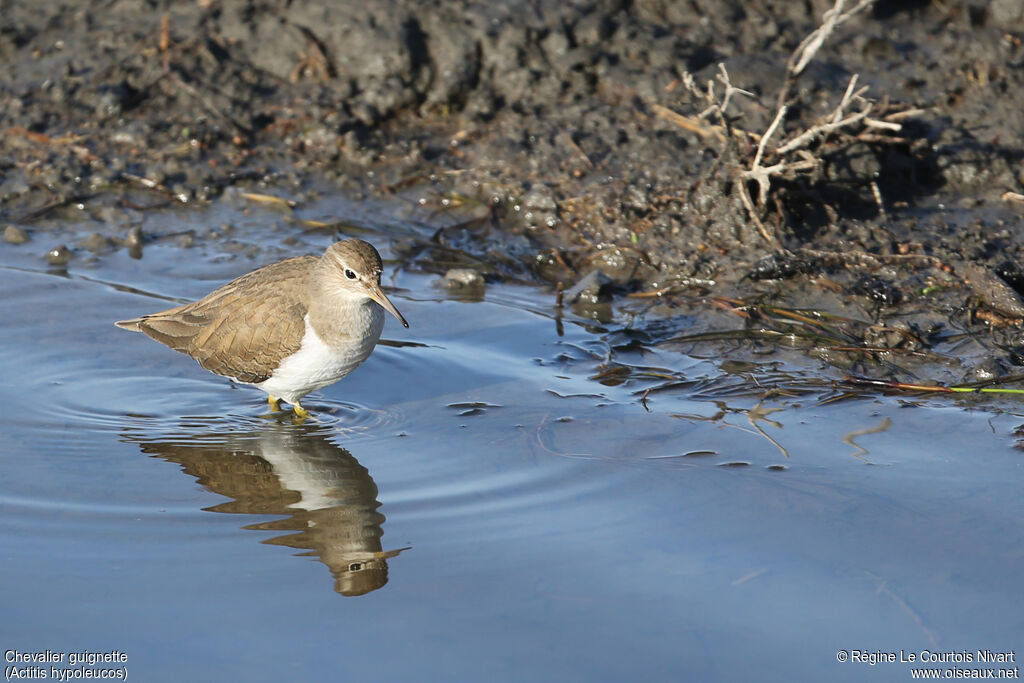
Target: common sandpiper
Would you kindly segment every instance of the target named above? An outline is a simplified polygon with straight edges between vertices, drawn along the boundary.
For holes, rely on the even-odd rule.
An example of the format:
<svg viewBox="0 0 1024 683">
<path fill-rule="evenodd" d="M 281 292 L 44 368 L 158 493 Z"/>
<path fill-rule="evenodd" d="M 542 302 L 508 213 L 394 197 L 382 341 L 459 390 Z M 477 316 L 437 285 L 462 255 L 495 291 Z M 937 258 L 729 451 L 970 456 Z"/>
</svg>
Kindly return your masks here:
<svg viewBox="0 0 1024 683">
<path fill-rule="evenodd" d="M 349 239 L 331 244 L 321 257 L 303 256 L 287 259 L 261 268 L 233 280 L 193 303 L 115 323 L 120 328 L 141 332 L 175 350 L 193 357 L 203 368 L 239 383 L 253 385 L 266 392 L 272 409 L 277 410 L 281 399 L 292 405 L 296 416 L 302 419 L 310 415 L 300 404 L 302 398 L 345 377 L 366 360 L 379 340 L 388 311 L 408 329 L 408 323 L 381 289 L 382 260 L 377 250 L 365 240 Z"/>
</svg>

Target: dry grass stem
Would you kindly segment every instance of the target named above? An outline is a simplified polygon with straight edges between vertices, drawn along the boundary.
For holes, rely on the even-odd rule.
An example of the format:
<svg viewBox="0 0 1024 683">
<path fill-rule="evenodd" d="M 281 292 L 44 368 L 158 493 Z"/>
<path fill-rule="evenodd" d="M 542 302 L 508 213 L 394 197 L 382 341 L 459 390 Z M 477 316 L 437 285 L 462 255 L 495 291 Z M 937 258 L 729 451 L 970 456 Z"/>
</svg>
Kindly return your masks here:
<svg viewBox="0 0 1024 683">
<path fill-rule="evenodd" d="M 705 138 L 714 137 L 724 142 L 726 138 L 721 126 L 716 126 L 702 123 L 698 120 L 680 114 L 668 108 L 658 104 L 653 104 L 652 108 L 656 115 L 662 119 Z"/>
<path fill-rule="evenodd" d="M 883 221 L 887 221 L 888 219 L 880 189 L 876 181 L 872 180 L 870 183 L 870 187 L 881 217 Z"/>
</svg>

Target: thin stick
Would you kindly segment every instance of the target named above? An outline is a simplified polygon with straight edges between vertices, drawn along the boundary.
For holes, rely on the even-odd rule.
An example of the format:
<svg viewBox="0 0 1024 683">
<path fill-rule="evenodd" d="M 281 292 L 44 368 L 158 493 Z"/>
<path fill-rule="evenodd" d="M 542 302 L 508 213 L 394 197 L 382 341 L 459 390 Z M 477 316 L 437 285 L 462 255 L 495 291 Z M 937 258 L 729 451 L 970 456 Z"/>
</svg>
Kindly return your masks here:
<svg viewBox="0 0 1024 683">
<path fill-rule="evenodd" d="M 755 171 L 759 168 L 766 144 L 778 127 L 789 109 L 784 104 L 777 112 L 774 119 L 759 141 L 755 157 L 751 166 L 751 171 Z"/>
<path fill-rule="evenodd" d="M 787 72 L 792 79 L 799 76 L 814 57 L 825 41 L 836 29 L 840 25 L 859 12 L 873 5 L 876 0 L 862 0 L 849 11 L 843 12 L 845 0 L 836 0 L 833 7 L 824 13 L 822 24 L 804 39 L 794 52 L 787 65 Z"/>
</svg>

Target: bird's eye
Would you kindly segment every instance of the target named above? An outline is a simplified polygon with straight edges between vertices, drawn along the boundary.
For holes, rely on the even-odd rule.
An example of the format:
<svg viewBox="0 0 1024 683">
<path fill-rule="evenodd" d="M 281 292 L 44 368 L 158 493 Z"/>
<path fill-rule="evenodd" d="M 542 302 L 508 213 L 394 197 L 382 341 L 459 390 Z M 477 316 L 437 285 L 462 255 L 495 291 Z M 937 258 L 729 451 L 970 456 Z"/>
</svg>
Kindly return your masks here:
<svg viewBox="0 0 1024 683">
<path fill-rule="evenodd" d="M 355 280 L 359 278 L 358 277 L 356 273 L 351 269 L 346 268 L 344 272 L 346 277 L 351 280 Z"/>
</svg>

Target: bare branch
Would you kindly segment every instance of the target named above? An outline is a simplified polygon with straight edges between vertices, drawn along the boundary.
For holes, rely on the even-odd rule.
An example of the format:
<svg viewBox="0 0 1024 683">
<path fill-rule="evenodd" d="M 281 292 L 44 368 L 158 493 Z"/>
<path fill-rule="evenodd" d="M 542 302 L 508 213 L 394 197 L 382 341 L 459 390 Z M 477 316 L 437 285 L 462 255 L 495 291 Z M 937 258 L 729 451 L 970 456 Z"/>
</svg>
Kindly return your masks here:
<svg viewBox="0 0 1024 683">
<path fill-rule="evenodd" d="M 902 129 L 902 125 L 900 124 L 869 118 L 865 118 L 864 123 L 867 128 L 874 128 L 891 131 L 892 132 L 900 132 Z"/>
<path fill-rule="evenodd" d="M 843 12 L 847 0 L 835 0 L 834 6 L 824 13 L 822 24 L 804 39 L 794 52 L 787 65 L 787 73 L 790 78 L 795 78 L 801 74 L 828 37 L 834 32 L 837 27 L 853 16 L 874 4 L 876 0 L 862 0 L 850 10 Z"/>
<path fill-rule="evenodd" d="M 860 96 L 865 90 L 852 91 L 858 76 L 854 74 L 841 102 L 831 114 L 829 123 L 823 123 L 813 126 L 794 138 L 783 144 L 775 150 L 774 154 L 780 156 L 806 146 L 817 137 L 826 135 L 842 128 L 849 127 L 867 118 L 873 107 L 873 103 L 864 99 Z M 859 100 L 862 104 L 861 110 L 852 114 L 846 114 L 845 109 L 855 100 Z"/>
<path fill-rule="evenodd" d="M 752 169 L 741 174 L 741 179 L 757 181 L 759 188 L 758 202 L 763 205 L 767 199 L 771 178 L 793 173 L 807 171 L 817 168 L 821 164 L 818 159 L 812 157 L 793 162 L 780 162 L 771 166 Z"/>
<path fill-rule="evenodd" d="M 748 91 L 740 89 L 732 85 L 723 62 L 718 64 L 719 71 L 718 80 L 726 86 L 726 91 L 721 103 L 720 110 L 723 117 L 724 117 L 731 98 L 733 94 L 741 94 L 753 98 L 757 98 L 754 94 Z"/>
<path fill-rule="evenodd" d="M 781 245 L 776 237 L 768 229 L 760 219 L 747 190 L 745 184 L 742 180 L 737 185 L 741 200 L 748 213 L 758 229 L 763 239 L 774 249 L 779 249 Z"/>
<path fill-rule="evenodd" d="M 751 168 L 751 172 L 759 168 L 761 160 L 763 156 L 765 146 L 780 124 L 788 110 L 787 106 L 781 106 L 769 127 L 761 137 L 757 149 Z"/>
<path fill-rule="evenodd" d="M 791 182 L 815 173 L 824 165 L 824 153 L 833 148 L 841 149 L 857 141 L 884 144 L 906 142 L 897 135 L 903 130 L 901 121 L 924 112 L 918 109 L 891 110 L 887 99 L 880 104 L 866 98 L 867 87 L 858 85 L 859 75 L 852 75 L 836 106 L 803 130 L 791 131 L 774 149 L 769 146 L 781 129 L 789 111 L 788 100 L 794 81 L 804 70 L 825 42 L 845 21 L 875 4 L 876 0 L 834 0 L 834 6 L 822 16 L 822 24 L 805 39 L 789 58 L 786 68 L 786 81 L 778 94 L 778 105 L 771 121 L 761 135 L 745 130 L 726 115 L 734 95 L 754 96 L 749 92 L 734 86 L 724 64 L 718 64 L 718 72 L 701 90 L 691 74 L 684 73 L 681 80 L 688 91 L 706 106 L 698 116 L 687 117 L 655 104 L 655 114 L 706 139 L 714 138 L 729 144 L 721 158 L 730 159 L 737 181 L 735 188 L 747 213 L 765 242 L 774 249 L 783 249 L 775 230 L 762 219 L 769 202 L 773 184 L 783 179 Z M 877 182 L 871 182 L 870 187 L 880 214 L 885 217 L 885 202 Z M 757 197 L 753 197 L 751 180 L 758 186 Z M 1019 195 L 1007 196 L 1007 201 L 1018 201 Z M 749 139 L 754 143 L 752 151 L 750 144 L 741 144 Z"/>
</svg>

